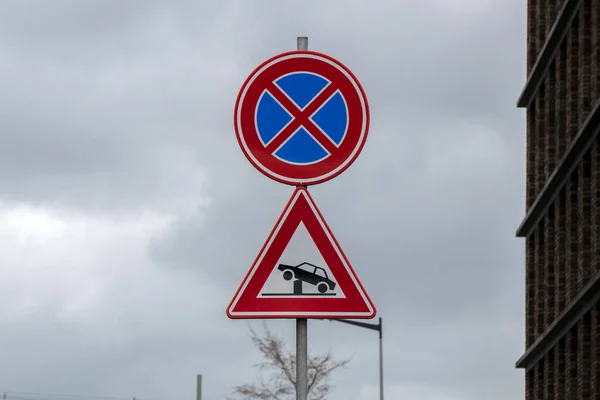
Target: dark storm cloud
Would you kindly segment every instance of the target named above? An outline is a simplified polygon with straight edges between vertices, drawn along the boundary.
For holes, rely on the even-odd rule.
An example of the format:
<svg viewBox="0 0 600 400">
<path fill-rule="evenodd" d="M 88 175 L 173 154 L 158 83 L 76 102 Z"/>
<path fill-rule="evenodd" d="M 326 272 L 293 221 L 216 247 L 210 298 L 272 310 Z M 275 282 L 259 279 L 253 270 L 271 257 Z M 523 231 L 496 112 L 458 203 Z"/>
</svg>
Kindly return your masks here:
<svg viewBox="0 0 600 400">
<path fill-rule="evenodd" d="M 278 52 L 294 49 L 296 35 L 309 35 L 309 48 L 329 53 L 351 67 L 365 87 L 372 109 L 372 126 L 365 150 L 348 172 L 310 191 L 370 294 L 386 324 L 386 385 L 417 385 L 469 399 L 520 396 L 522 375 L 511 367 L 521 348 L 522 246 L 512 235 L 523 210 L 523 120 L 514 103 L 523 79 L 524 3 L 515 0 L 456 4 L 413 2 L 269 2 L 118 2 L 9 2 L 0 16 L 0 142 L 0 199 L 61 204 L 77 209 L 164 208 L 179 216 L 178 223 L 154 241 L 150 253 L 163 270 L 186 274 L 215 291 L 213 301 L 201 310 L 183 309 L 189 319 L 167 318 L 163 324 L 142 326 L 135 334 L 126 326 L 107 324 L 106 332 L 119 332 L 125 340 L 90 335 L 88 324 L 69 320 L 67 333 L 52 330 L 47 337 L 61 349 L 27 360 L 46 363 L 33 369 L 43 390 L 88 392 L 105 386 L 88 378 L 101 375 L 114 394 L 136 392 L 137 396 L 193 397 L 193 374 L 205 371 L 207 398 L 223 396 L 232 385 L 252 379 L 255 356 L 245 335 L 245 323 L 226 319 L 223 311 L 291 194 L 291 188 L 267 180 L 245 161 L 232 131 L 232 106 L 240 84 L 255 65 Z M 348 369 L 337 374 L 335 398 L 355 398 L 365 384 L 376 384 L 376 336 L 333 323 L 311 321 L 311 347 L 355 356 Z M 125 289 L 107 295 L 105 308 L 163 303 L 162 299 L 127 297 Z M 39 315 L 5 334 L 5 342 L 29 332 L 28 340 L 35 340 L 34 324 L 49 328 L 56 320 Z M 25 364 L 8 375 L 7 384 L 25 385 Z M 293 341 L 293 322 L 281 320 L 273 325 Z M 79 361 L 47 366 L 60 353 Z M 156 312 L 158 320 L 174 312 L 164 308 Z M 212 202 L 198 213 L 188 212 L 208 200 Z M 122 320 L 136 320 L 134 307 Z M 111 314 L 101 314 L 99 319 L 109 321 Z M 143 312 L 145 324 L 154 319 Z"/>
</svg>

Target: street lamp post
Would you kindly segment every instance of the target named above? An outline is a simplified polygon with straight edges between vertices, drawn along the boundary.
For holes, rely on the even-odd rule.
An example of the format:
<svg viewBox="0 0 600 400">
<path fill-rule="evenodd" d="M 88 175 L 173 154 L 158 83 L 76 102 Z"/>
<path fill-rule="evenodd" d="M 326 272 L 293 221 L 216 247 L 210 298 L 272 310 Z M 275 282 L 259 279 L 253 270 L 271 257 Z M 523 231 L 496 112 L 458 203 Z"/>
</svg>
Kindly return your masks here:
<svg viewBox="0 0 600 400">
<path fill-rule="evenodd" d="M 382 319 L 380 316 L 378 324 L 374 324 L 342 319 L 329 319 L 332 321 L 337 321 L 356 326 L 362 327 L 368 329 L 375 330 L 379 332 L 379 396 L 380 400 L 384 400 L 383 389 L 383 361 L 382 338 Z"/>
</svg>

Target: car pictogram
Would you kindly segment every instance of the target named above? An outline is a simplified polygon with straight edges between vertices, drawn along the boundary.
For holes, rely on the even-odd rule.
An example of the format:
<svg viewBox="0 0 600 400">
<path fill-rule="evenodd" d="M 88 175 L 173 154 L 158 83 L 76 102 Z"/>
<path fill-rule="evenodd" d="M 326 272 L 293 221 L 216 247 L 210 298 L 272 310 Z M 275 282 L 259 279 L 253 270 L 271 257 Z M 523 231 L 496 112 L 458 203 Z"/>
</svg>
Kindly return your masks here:
<svg viewBox="0 0 600 400">
<path fill-rule="evenodd" d="M 295 279 L 316 286 L 319 293 L 325 293 L 329 290 L 334 290 L 336 283 L 328 277 L 327 272 L 322 268 L 304 261 L 303 263 L 294 266 L 283 264 L 278 264 L 278 270 L 282 271 L 284 279 L 288 281 Z"/>
</svg>

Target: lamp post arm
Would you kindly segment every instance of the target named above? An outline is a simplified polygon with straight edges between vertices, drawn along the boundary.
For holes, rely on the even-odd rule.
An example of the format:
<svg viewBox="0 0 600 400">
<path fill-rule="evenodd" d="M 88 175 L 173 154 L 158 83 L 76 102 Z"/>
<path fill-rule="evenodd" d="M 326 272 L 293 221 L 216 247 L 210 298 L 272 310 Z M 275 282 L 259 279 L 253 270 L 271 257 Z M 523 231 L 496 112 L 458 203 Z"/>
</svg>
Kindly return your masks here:
<svg viewBox="0 0 600 400">
<path fill-rule="evenodd" d="M 382 336 L 382 319 L 380 316 L 378 324 L 374 324 L 343 319 L 328 319 L 331 321 L 336 321 L 377 331 L 379 332 L 379 392 L 380 400 L 383 400 L 384 396 L 383 381 L 383 359 Z"/>
<path fill-rule="evenodd" d="M 378 324 L 374 324 L 342 319 L 330 319 L 328 320 L 335 321 L 336 321 L 356 326 L 362 327 L 368 329 L 374 330 L 379 332 L 381 338 L 382 334 L 382 322 L 380 317 Z"/>
</svg>

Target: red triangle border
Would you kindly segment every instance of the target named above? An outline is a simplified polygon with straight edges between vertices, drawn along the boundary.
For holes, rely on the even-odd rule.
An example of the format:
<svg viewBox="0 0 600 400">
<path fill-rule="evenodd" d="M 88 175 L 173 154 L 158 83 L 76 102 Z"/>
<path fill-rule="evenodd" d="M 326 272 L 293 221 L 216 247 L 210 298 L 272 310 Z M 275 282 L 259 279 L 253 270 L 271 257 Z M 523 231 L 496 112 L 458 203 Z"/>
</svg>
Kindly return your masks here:
<svg viewBox="0 0 600 400">
<path fill-rule="evenodd" d="M 309 193 L 305 187 L 297 187 L 291 197 L 226 310 L 227 316 L 233 319 L 276 318 L 339 318 L 372 319 L 376 314 L 376 309 L 336 239 Z M 301 221 L 305 226 L 344 294 L 346 298 L 292 297 L 258 297 L 262 288 Z"/>
</svg>

